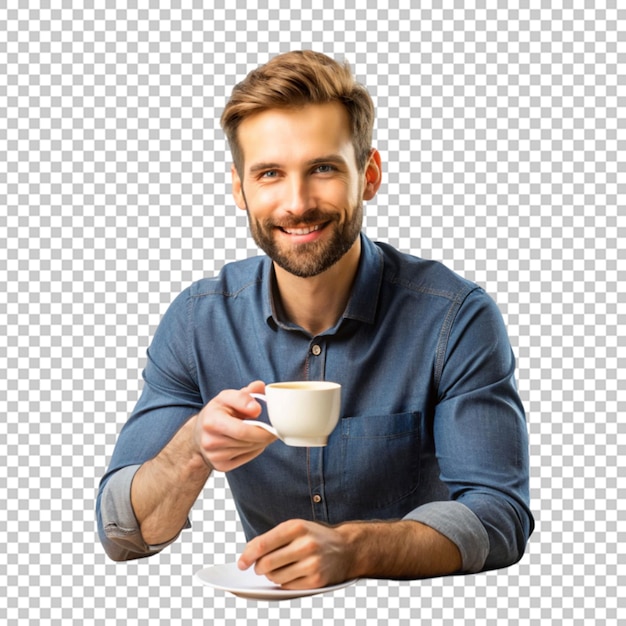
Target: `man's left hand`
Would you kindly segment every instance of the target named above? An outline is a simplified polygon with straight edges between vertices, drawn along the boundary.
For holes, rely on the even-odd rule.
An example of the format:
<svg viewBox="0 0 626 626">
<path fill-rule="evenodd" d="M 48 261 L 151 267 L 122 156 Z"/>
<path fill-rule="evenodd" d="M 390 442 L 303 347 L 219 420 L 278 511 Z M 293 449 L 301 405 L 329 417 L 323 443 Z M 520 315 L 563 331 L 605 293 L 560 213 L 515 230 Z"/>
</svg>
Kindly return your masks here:
<svg viewBox="0 0 626 626">
<path fill-rule="evenodd" d="M 256 573 L 265 576 L 273 582 L 282 586 L 286 589 L 305 589 L 320 588 L 345 581 L 350 578 L 351 559 L 345 537 L 341 532 L 339 527 L 330 527 L 318 523 L 295 519 L 283 522 L 268 532 L 253 539 L 247 545 L 238 562 L 240 569 L 247 569 L 254 564 Z"/>
</svg>

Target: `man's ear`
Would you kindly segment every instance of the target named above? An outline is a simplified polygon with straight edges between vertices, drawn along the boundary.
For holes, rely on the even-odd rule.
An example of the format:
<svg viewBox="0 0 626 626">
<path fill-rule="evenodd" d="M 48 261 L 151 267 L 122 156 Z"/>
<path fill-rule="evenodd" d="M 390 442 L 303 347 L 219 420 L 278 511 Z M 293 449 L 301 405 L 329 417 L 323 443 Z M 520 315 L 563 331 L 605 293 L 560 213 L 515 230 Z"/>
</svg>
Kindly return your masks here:
<svg viewBox="0 0 626 626">
<path fill-rule="evenodd" d="M 376 194 L 382 182 L 382 165 L 380 153 L 374 147 L 371 150 L 369 159 L 364 172 L 364 178 L 363 199 L 367 201 L 372 199 Z"/>
<path fill-rule="evenodd" d="M 241 181 L 238 171 L 234 164 L 231 167 L 232 189 L 232 193 L 237 206 L 239 208 L 246 211 L 246 204 Z"/>
</svg>

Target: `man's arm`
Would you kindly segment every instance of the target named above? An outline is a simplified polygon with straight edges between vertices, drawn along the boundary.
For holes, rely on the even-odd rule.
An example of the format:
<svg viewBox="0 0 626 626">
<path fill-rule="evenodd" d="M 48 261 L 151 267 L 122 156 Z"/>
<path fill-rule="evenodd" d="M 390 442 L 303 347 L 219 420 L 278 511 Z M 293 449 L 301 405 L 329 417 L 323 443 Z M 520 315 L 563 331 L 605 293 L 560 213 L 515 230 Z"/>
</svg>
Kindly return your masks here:
<svg viewBox="0 0 626 626">
<path fill-rule="evenodd" d="M 148 556 L 160 551 L 174 539 L 187 522 L 188 514 L 213 469 L 229 471 L 259 455 L 276 438 L 264 430 L 242 423 L 242 419 L 255 418 L 262 409 L 248 393 L 264 391 L 264 383 L 257 381 L 240 390 L 226 390 L 217 396 L 191 418 L 186 418 L 160 451 L 155 451 L 145 462 L 132 465 L 124 464 L 106 479 L 101 486 L 97 502 L 98 531 L 107 554 L 114 560 L 124 560 Z M 135 452 L 133 456 L 126 450 L 119 455 L 122 460 L 145 452 L 138 451 L 148 438 L 137 432 L 124 439 L 124 448 L 132 447 Z"/>
<path fill-rule="evenodd" d="M 432 528 L 412 520 L 346 523 L 333 527 L 301 520 L 290 520 L 249 542 L 239 560 L 239 568 L 246 569 L 254 564 L 256 573 L 265 575 L 272 581 L 288 589 L 317 588 L 359 577 L 412 579 L 450 574 L 460 571 L 462 564 L 460 552 L 454 543 Z"/>
<path fill-rule="evenodd" d="M 221 393 L 204 407 L 199 414 L 186 422 L 157 456 L 143 464 L 136 473 L 131 486 L 131 503 L 144 540 L 149 545 L 157 545 L 169 541 L 179 533 L 184 524 L 191 509 L 213 468 L 223 471 L 228 471 L 246 463 L 260 454 L 276 438 L 262 429 L 240 423 L 242 419 L 254 418 L 259 415 L 261 408 L 250 396 L 250 392 L 263 392 L 264 384 L 258 381 L 241 390 L 228 390 Z"/>
<path fill-rule="evenodd" d="M 194 449 L 194 433 L 197 416 L 194 416 L 184 425 L 159 455 L 143 464 L 135 474 L 131 487 L 131 504 L 143 538 L 147 545 L 156 545 L 165 543 L 176 537 L 185 524 L 190 510 L 210 475 L 212 468 L 198 450 Z"/>
<path fill-rule="evenodd" d="M 345 537 L 353 558 L 351 577 L 392 578 L 407 578 L 412 579 L 439 576 L 458 572 L 462 565 L 461 555 L 456 545 L 444 535 L 424 524 L 410 520 L 403 521 L 348 523 L 337 529 Z"/>
</svg>

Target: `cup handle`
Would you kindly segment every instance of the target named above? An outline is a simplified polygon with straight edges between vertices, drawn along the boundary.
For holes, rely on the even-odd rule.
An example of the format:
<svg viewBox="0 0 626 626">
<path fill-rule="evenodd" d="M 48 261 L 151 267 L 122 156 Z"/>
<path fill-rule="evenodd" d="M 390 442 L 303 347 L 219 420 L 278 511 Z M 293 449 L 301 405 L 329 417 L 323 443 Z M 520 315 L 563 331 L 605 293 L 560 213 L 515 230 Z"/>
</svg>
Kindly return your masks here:
<svg viewBox="0 0 626 626">
<path fill-rule="evenodd" d="M 278 438 L 281 438 L 276 429 L 272 427 L 272 426 L 260 421 L 256 420 L 243 420 L 242 423 L 256 426 L 264 429 Z M 249 394 L 256 399 L 267 403 L 266 397 L 264 394 L 254 393 Z"/>
</svg>

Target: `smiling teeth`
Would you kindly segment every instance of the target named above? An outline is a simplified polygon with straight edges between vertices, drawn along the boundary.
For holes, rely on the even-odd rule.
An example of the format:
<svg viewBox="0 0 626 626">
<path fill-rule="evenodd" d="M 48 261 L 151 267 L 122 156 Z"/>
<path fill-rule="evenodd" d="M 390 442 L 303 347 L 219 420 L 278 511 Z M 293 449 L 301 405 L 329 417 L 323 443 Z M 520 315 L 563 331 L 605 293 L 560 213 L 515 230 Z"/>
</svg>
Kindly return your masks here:
<svg viewBox="0 0 626 626">
<path fill-rule="evenodd" d="M 320 225 L 310 227 L 297 229 L 283 229 L 287 234 L 294 235 L 306 235 L 312 232 L 318 231 L 321 227 Z"/>
</svg>

